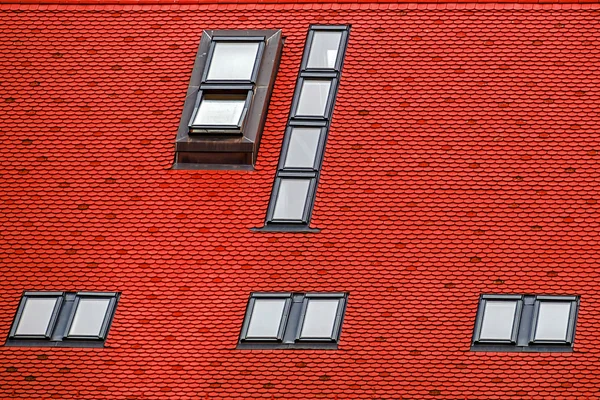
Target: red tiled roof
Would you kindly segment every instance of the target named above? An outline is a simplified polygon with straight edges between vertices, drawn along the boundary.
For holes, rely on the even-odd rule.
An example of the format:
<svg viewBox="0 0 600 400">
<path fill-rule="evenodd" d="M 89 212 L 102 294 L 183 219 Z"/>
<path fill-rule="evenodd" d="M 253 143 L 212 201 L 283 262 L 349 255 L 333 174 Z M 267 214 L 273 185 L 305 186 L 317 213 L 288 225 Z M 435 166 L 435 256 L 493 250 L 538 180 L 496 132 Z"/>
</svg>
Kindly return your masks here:
<svg viewBox="0 0 600 400">
<path fill-rule="evenodd" d="M 23 290 L 118 291 L 122 294 L 105 349 L 0 347 L 0 398 L 115 399 L 524 399 L 580 399 L 597 397 L 600 380 L 598 356 L 600 341 L 598 271 L 600 108 L 600 6 L 573 4 L 374 4 L 312 4 L 200 5 L 143 6 L 3 5 L 0 20 L 1 193 L 0 342 L 5 340 Z M 255 172 L 171 170 L 176 130 L 201 32 L 205 29 L 269 29 L 282 28 L 286 41 Z M 353 24 L 311 225 L 322 230 L 316 234 L 251 232 L 263 224 L 306 33 L 310 24 Z M 582 296 L 573 353 L 486 353 L 469 351 L 478 299 L 481 293 L 526 293 Z M 350 295 L 338 350 L 235 350 L 248 296 L 251 291 L 348 291 Z"/>
</svg>

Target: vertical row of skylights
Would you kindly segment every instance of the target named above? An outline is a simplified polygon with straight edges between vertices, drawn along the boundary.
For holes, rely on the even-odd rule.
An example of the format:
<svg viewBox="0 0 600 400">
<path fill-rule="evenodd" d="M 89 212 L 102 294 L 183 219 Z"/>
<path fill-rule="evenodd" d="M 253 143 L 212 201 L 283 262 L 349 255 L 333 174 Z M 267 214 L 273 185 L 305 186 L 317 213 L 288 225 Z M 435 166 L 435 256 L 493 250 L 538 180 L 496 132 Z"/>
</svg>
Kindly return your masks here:
<svg viewBox="0 0 600 400">
<path fill-rule="evenodd" d="M 282 148 L 266 219 L 269 227 L 307 227 L 310 221 L 325 145 L 330 124 L 349 34 L 349 26 L 311 26 L 309 30 Z"/>
</svg>

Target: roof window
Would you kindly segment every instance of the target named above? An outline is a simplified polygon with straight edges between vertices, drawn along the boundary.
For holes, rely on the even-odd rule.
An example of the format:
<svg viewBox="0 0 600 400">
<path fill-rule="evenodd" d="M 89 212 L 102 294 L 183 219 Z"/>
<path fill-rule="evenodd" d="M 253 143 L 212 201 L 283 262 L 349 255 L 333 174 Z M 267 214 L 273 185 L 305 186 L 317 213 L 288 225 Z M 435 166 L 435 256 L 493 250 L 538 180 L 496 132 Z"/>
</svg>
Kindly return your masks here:
<svg viewBox="0 0 600 400">
<path fill-rule="evenodd" d="M 347 297 L 347 293 L 252 293 L 249 300 L 238 347 L 242 349 L 291 348 L 318 348 L 333 349 L 337 348 Z"/>
<path fill-rule="evenodd" d="M 487 351 L 570 351 L 572 348 L 578 304 L 578 298 L 574 296 L 493 295 L 482 295 L 480 302 L 475 325 L 472 350 Z"/>
<path fill-rule="evenodd" d="M 349 26 L 329 26 L 318 25 L 310 27 L 308 34 L 301 66 L 282 147 L 280 159 L 267 212 L 265 226 L 258 230 L 289 230 L 312 231 L 309 227 L 323 156 L 341 73 L 349 32 Z"/>
<path fill-rule="evenodd" d="M 55 292 L 25 292 L 18 308 L 17 313 L 6 344 L 13 346 L 45 346 L 68 347 L 101 347 L 106 337 L 115 311 L 118 298 L 118 293 L 106 293 L 84 292 L 75 293 Z"/>
<path fill-rule="evenodd" d="M 255 163 L 267 112 L 268 104 L 273 86 L 282 48 L 281 31 L 204 31 L 199 47 L 189 86 L 176 141 L 175 169 L 251 169 Z"/>
</svg>

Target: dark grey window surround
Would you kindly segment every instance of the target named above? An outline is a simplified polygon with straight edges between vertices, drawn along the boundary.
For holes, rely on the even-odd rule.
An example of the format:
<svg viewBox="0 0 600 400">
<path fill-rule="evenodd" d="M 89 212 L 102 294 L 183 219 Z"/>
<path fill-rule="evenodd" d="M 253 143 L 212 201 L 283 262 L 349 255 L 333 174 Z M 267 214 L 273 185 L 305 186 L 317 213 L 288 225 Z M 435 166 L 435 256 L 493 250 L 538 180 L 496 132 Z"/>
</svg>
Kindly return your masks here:
<svg viewBox="0 0 600 400">
<path fill-rule="evenodd" d="M 573 348 L 577 315 L 579 304 L 579 296 L 571 296 L 529 295 L 499 295 L 483 294 L 480 299 L 475 325 L 471 350 L 476 351 L 499 352 L 571 352 Z M 498 302 L 517 302 L 514 318 L 514 324 L 510 339 L 485 339 L 481 338 L 482 327 L 486 303 L 491 301 Z M 545 302 L 551 302 L 570 303 L 570 309 L 567 324 L 566 340 L 539 340 L 534 337 L 538 325 L 540 305 Z"/>
<path fill-rule="evenodd" d="M 316 232 L 320 230 L 308 228 L 310 221 L 328 133 L 332 116 L 350 30 L 350 26 L 338 26 L 312 25 L 308 33 L 302 61 L 290 112 L 272 192 L 266 215 L 266 222 L 264 227 L 254 229 L 260 231 L 292 231 Z M 289 167 L 284 164 L 289 151 L 293 128 L 316 128 L 321 130 L 313 165 L 309 168 Z M 280 191 L 282 181 L 287 179 L 304 179 L 311 180 L 307 191 L 302 193 L 304 197 L 304 206 L 298 218 L 278 218 L 275 212 Z M 320 32 L 340 32 L 339 46 L 333 68 L 308 68 L 308 60 L 315 35 Z M 324 113 L 320 115 L 300 115 L 298 111 L 303 83 L 310 80 L 327 81 L 331 82 L 324 107 Z"/>
<path fill-rule="evenodd" d="M 252 293 L 250 296 L 237 348 L 242 349 L 337 349 L 347 302 L 348 293 L 291 293 Z M 303 324 L 305 320 L 308 303 L 311 299 L 316 300 L 330 299 L 331 300 L 339 300 L 331 336 L 327 338 L 302 338 L 301 333 Z M 255 302 L 261 299 L 278 299 L 285 300 L 285 305 L 276 337 L 248 337 L 248 330 L 253 313 Z"/>
<path fill-rule="evenodd" d="M 225 169 L 252 170 L 255 163 L 266 118 L 270 98 L 283 47 L 281 30 L 248 30 L 244 31 L 222 30 L 205 30 L 202 35 L 188 89 L 176 140 L 174 169 Z M 261 43 L 250 80 L 243 81 L 229 80 L 208 80 L 207 75 L 215 45 L 218 41 L 229 41 L 234 42 L 252 41 Z M 200 126 L 191 124 L 204 95 L 217 95 L 226 96 L 230 95 L 247 96 L 240 125 L 228 126 Z"/>
<path fill-rule="evenodd" d="M 5 344 L 7 346 L 36 347 L 103 347 L 116 309 L 119 293 L 83 292 L 74 293 L 70 292 L 25 292 L 18 307 L 8 338 Z M 74 336 L 68 334 L 73 323 L 78 304 L 83 299 L 103 299 L 110 300 L 98 335 L 94 336 Z M 17 335 L 17 328 L 22 317 L 27 299 L 38 299 L 41 298 L 56 298 L 57 302 L 49 322 L 45 335 Z"/>
</svg>

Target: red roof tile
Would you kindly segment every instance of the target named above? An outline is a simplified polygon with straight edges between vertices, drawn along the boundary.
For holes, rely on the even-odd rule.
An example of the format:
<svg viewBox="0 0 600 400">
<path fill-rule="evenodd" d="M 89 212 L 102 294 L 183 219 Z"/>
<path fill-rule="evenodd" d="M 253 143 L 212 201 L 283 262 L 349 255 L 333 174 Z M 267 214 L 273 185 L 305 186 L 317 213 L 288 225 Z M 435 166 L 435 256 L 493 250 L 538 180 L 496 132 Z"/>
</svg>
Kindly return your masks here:
<svg viewBox="0 0 600 400">
<path fill-rule="evenodd" d="M 121 399 L 491 399 L 594 398 L 600 385 L 598 357 L 598 275 L 600 108 L 600 6 L 588 4 L 406 4 L 53 5 L 31 4 L 0 6 L 0 124 L 4 139 L 0 144 L 1 256 L 0 342 L 5 340 L 23 290 L 118 291 L 122 294 L 105 349 L 0 347 L 0 398 Z M 255 172 L 171 170 L 175 136 L 200 35 L 204 29 L 269 29 L 282 28 L 286 41 Z M 251 232 L 263 224 L 306 33 L 310 24 L 353 24 L 311 225 L 322 230 L 317 234 Z M 480 293 L 515 293 L 581 295 L 574 353 L 485 353 L 468 351 Z M 250 291 L 348 291 L 350 295 L 339 350 L 235 350 Z"/>
</svg>

